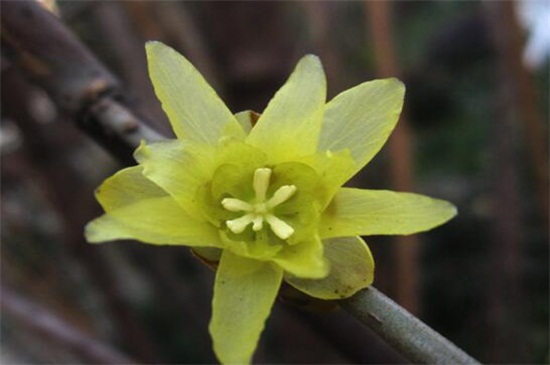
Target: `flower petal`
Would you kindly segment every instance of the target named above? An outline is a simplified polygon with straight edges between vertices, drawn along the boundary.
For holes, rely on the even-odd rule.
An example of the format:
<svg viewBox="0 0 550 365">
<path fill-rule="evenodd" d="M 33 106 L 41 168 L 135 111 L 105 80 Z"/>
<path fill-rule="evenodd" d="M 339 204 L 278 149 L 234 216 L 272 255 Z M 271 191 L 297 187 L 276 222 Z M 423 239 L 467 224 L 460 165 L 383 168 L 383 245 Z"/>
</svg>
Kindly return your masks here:
<svg viewBox="0 0 550 365">
<path fill-rule="evenodd" d="M 262 114 L 246 140 L 250 144 L 260 148 L 267 153 L 273 163 L 287 161 L 297 156 L 302 156 L 315 153 L 318 141 L 324 110 L 326 95 L 326 81 L 322 66 L 317 56 L 309 55 L 301 59 L 287 81 L 276 94 Z"/>
<path fill-rule="evenodd" d="M 243 258 L 224 250 L 216 275 L 214 290 L 212 316 L 209 328 L 213 341 L 214 351 L 222 364 L 246 364 L 250 362 L 266 320 L 270 312 L 282 281 L 282 270 L 269 263 Z"/>
<path fill-rule="evenodd" d="M 329 273 L 329 266 L 327 261 L 324 256 L 323 244 L 318 237 L 314 237 L 306 241 L 293 245 L 286 246 L 271 260 L 288 272 L 297 277 L 302 278 L 323 278 Z"/>
<path fill-rule="evenodd" d="M 128 205 L 133 204 L 140 200 L 147 199 L 164 197 L 168 196 L 168 193 L 142 175 L 143 168 L 140 166 L 134 166 L 118 171 L 112 176 L 106 179 L 96 191 L 96 198 L 106 212 Z"/>
<path fill-rule="evenodd" d="M 92 243 L 123 239 L 135 239 L 145 243 L 196 246 L 223 247 L 217 229 L 205 222 L 193 219 L 170 197 L 164 197 L 139 200 L 134 203 L 115 209 L 104 215 L 90 222 L 85 229 L 85 234 L 88 241 Z"/>
<path fill-rule="evenodd" d="M 348 149 L 332 152 L 329 151 L 321 152 L 312 155 L 297 159 L 297 161 L 305 164 L 311 167 L 317 172 L 319 181 L 322 188 L 315 191 L 315 195 L 320 205 L 322 210 L 326 207 L 334 195 L 356 170 L 357 164 L 351 155 Z"/>
<path fill-rule="evenodd" d="M 352 156 L 357 162 L 357 168 L 351 176 L 365 166 L 376 154 L 386 141 L 397 122 L 402 108 L 405 88 L 403 84 L 396 79 L 387 79 L 366 82 L 339 94 L 327 104 L 318 146 L 319 151 L 329 150 L 333 152 L 348 148 Z"/>
<path fill-rule="evenodd" d="M 217 144 L 219 139 L 223 135 L 229 135 L 243 139 L 245 134 L 237 121 L 231 112 L 203 77 L 186 58 L 171 48 L 159 42 L 147 42 L 146 46 L 149 74 L 157 96 L 161 102 L 162 106 L 170 121 L 177 138 L 191 140 L 213 145 Z"/>
<path fill-rule="evenodd" d="M 235 117 L 241 126 L 245 134 L 249 134 L 251 130 L 258 120 L 260 116 L 259 114 L 251 110 L 247 110 L 235 114 Z"/>
<path fill-rule="evenodd" d="M 341 188 L 322 215 L 320 227 L 320 234 L 322 238 L 351 236 L 358 235 L 380 235 L 411 234 L 428 230 L 438 226 L 446 222 L 456 215 L 456 207 L 449 202 L 417 194 L 378 190 L 367 190 L 348 188 Z"/>
<path fill-rule="evenodd" d="M 201 217 L 200 207 L 197 201 L 197 189 L 210 178 L 215 168 L 215 161 L 216 149 L 206 145 L 179 140 L 172 140 L 147 144 L 142 143 L 133 155 L 143 168 L 143 175 L 161 187 L 175 199 L 186 212 L 197 219 Z"/>
<path fill-rule="evenodd" d="M 374 261 L 371 253 L 365 242 L 359 237 L 342 237 L 328 239 L 323 241 L 325 252 L 325 256 L 330 263 L 330 272 L 327 277 L 316 280 L 301 279 L 291 275 L 285 275 L 285 281 L 300 291 L 313 297 L 327 300 L 340 299 L 350 297 L 358 291 L 371 285 L 374 279 Z"/>
</svg>

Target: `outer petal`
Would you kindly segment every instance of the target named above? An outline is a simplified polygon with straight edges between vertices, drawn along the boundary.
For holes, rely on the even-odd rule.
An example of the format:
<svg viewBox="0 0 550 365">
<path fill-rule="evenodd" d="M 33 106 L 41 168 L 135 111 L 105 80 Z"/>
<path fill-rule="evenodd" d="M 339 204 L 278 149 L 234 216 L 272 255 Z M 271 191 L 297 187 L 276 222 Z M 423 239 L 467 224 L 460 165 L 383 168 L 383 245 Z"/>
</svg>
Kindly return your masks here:
<svg viewBox="0 0 550 365">
<path fill-rule="evenodd" d="M 141 166 L 133 166 L 119 171 L 104 181 L 100 187 L 96 191 L 96 198 L 106 212 L 132 204 L 144 199 L 159 198 L 168 196 L 167 192 L 143 176 Z"/>
<path fill-rule="evenodd" d="M 247 142 L 265 151 L 274 163 L 290 160 L 298 156 L 313 154 L 316 149 L 322 121 L 326 96 L 326 81 L 322 66 L 318 58 L 312 55 L 308 55 L 301 59 L 296 68 L 288 80 L 276 94 L 262 114 L 247 138 Z"/>
<path fill-rule="evenodd" d="M 329 261 L 331 266 L 331 270 L 327 277 L 317 280 L 310 280 L 297 278 L 289 275 L 285 276 L 285 281 L 297 289 L 311 296 L 322 299 L 328 300 L 346 298 L 351 296 L 358 291 L 371 285 L 374 279 L 374 261 L 371 253 L 366 243 L 359 237 L 343 237 L 324 240 L 325 256 Z"/>
<path fill-rule="evenodd" d="M 350 154 L 348 149 L 333 153 L 329 151 L 320 152 L 316 154 L 297 159 L 297 161 L 305 164 L 313 168 L 319 176 L 319 180 L 323 188 L 315 192 L 316 197 L 323 210 L 326 207 L 334 195 L 356 170 L 357 164 Z"/>
<path fill-rule="evenodd" d="M 176 135 L 180 139 L 187 139 L 215 145 L 222 135 L 231 135 L 240 138 L 244 138 L 244 133 L 233 115 L 216 93 L 187 59 L 171 48 L 159 42 L 147 42 L 146 49 L 149 72 L 156 94 L 161 102 L 162 106 L 170 121 Z"/>
<path fill-rule="evenodd" d="M 251 110 L 247 110 L 235 114 L 235 117 L 241 126 L 245 134 L 249 134 L 251 130 L 258 120 L 260 116 L 259 114 Z"/>
<path fill-rule="evenodd" d="M 221 363 L 228 364 L 245 364 L 250 362 L 266 320 L 274 302 L 282 280 L 282 270 L 269 263 L 243 258 L 225 251 L 222 255 L 218 269 L 214 288 L 213 311 L 209 328 L 213 341 L 214 350 Z"/>
<path fill-rule="evenodd" d="M 85 234 L 88 241 L 94 243 L 122 239 L 135 239 L 145 243 L 158 244 L 166 244 L 196 246 L 222 247 L 217 230 L 208 223 L 192 219 L 171 197 L 144 199 L 114 210 L 90 222 L 86 227 Z"/>
<path fill-rule="evenodd" d="M 348 148 L 352 156 L 357 162 L 357 168 L 348 178 L 365 166 L 383 146 L 397 122 L 402 108 L 405 88 L 403 84 L 396 79 L 385 79 L 372 81 L 361 84 L 338 95 L 327 104 L 322 128 L 319 139 L 318 150 L 323 151 L 327 150 L 336 151 Z"/>
<path fill-rule="evenodd" d="M 367 190 L 348 188 L 342 188 L 336 195 L 322 215 L 320 227 L 320 234 L 322 238 L 364 235 L 410 234 L 425 231 L 441 225 L 456 215 L 456 209 L 453 205 L 446 201 L 435 199 L 422 195 L 381 190 Z"/>
<path fill-rule="evenodd" d="M 178 140 L 173 140 L 148 144 L 142 143 L 135 153 L 135 158 L 143 168 L 143 175 L 169 193 L 181 206 L 187 213 L 196 218 L 201 218 L 196 196 L 199 186 L 210 179 L 215 167 L 215 148 L 200 144 Z"/>
<path fill-rule="evenodd" d="M 314 237 L 309 240 L 291 246 L 287 246 L 282 250 L 271 260 L 283 268 L 287 272 L 297 277 L 304 278 L 324 278 L 329 272 L 329 265 L 324 256 L 323 244 L 318 237 Z"/>
</svg>

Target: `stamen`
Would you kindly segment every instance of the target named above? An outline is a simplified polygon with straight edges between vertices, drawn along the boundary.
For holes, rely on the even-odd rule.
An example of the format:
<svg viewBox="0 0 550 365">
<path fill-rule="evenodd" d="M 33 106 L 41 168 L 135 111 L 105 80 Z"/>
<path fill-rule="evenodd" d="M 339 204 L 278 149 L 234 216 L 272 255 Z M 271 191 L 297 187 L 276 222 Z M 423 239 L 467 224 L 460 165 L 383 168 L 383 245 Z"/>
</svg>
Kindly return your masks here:
<svg viewBox="0 0 550 365">
<path fill-rule="evenodd" d="M 260 231 L 263 227 L 263 219 L 264 219 L 262 215 L 256 215 L 254 219 L 253 220 L 253 224 L 252 229 L 257 232 L 258 231 Z"/>
<path fill-rule="evenodd" d="M 233 198 L 224 198 L 221 202 L 222 206 L 227 210 L 234 212 L 243 211 L 249 212 L 253 210 L 253 206 L 250 204 L 241 200 Z"/>
<path fill-rule="evenodd" d="M 270 177 L 272 172 L 272 170 L 268 168 L 260 168 L 255 170 L 253 181 L 253 188 L 255 192 L 256 198 L 256 202 L 261 202 L 265 201 L 266 195 L 267 190 L 269 186 Z"/>
<path fill-rule="evenodd" d="M 275 216 L 271 214 L 268 214 L 264 216 L 266 220 L 270 226 L 275 235 L 284 240 L 288 239 L 294 232 L 294 228 L 289 225 L 285 222 Z"/>
<path fill-rule="evenodd" d="M 266 204 L 268 208 L 269 209 L 270 209 L 286 201 L 291 198 L 294 194 L 298 188 L 294 185 L 284 185 L 279 188 L 274 194 L 272 198 L 268 200 Z"/>
<path fill-rule="evenodd" d="M 233 212 L 245 212 L 246 214 L 242 217 L 226 221 L 226 225 L 233 233 L 238 234 L 243 232 L 248 225 L 252 223 L 252 230 L 257 232 L 263 229 L 265 219 L 275 235 L 284 240 L 288 239 L 295 232 L 294 228 L 279 218 L 272 214 L 272 209 L 290 199 L 296 192 L 298 188 L 294 185 L 285 185 L 280 187 L 273 195 L 270 199 L 266 201 L 266 196 L 270 181 L 272 170 L 268 168 L 260 168 L 255 170 L 253 180 L 253 189 L 255 193 L 255 200 L 249 203 L 235 198 L 224 198 L 221 202 L 222 206 L 227 210 Z"/>
<path fill-rule="evenodd" d="M 237 219 L 235 219 L 226 221 L 227 226 L 233 233 L 237 234 L 241 233 L 245 230 L 246 226 L 252 222 L 253 222 L 254 216 L 253 214 L 247 214 Z"/>
</svg>

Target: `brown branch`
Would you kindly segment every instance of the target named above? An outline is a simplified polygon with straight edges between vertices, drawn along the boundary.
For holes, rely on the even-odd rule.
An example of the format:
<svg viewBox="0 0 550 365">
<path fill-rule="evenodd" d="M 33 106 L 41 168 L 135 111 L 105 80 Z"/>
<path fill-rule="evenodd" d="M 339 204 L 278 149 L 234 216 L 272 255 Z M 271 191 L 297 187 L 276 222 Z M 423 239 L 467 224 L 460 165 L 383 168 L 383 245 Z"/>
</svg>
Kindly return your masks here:
<svg viewBox="0 0 550 365">
<path fill-rule="evenodd" d="M 2 94 L 3 113 L 17 122 L 25 143 L 27 159 L 34 170 L 38 172 L 37 179 L 53 210 L 58 213 L 63 225 L 63 237 L 59 242 L 84 270 L 95 286 L 101 290 L 114 325 L 123 342 L 143 361 L 154 362 L 157 357 L 149 337 L 136 319 L 133 309 L 129 308 L 125 300 L 116 286 L 116 275 L 102 255 L 103 248 L 93 247 L 87 244 L 82 233 L 82 227 L 95 213 L 90 212 L 92 203 L 96 207 L 91 194 L 92 188 L 82 184 L 80 175 L 68 166 L 64 160 L 58 157 L 67 153 L 67 141 L 76 139 L 69 132 L 76 132 L 71 129 L 64 133 L 49 133 L 53 127 L 39 123 L 34 117 L 29 107 L 33 88 L 13 69 L 3 74 L 2 85 L 11 92 Z M 81 194 L 87 190 L 90 194 Z"/>
<path fill-rule="evenodd" d="M 523 343 L 517 344 L 515 340 L 517 336 L 526 335 L 525 321 L 521 314 L 523 293 L 522 282 L 522 229 L 520 215 L 520 203 L 518 170 L 521 159 L 518 153 L 520 144 L 519 134 L 521 118 L 528 128 L 529 121 L 539 123 L 538 119 L 533 120 L 535 110 L 525 110 L 524 106 L 525 102 L 533 103 L 531 90 L 523 85 L 530 78 L 521 62 L 521 31 L 515 18 L 513 1 L 486 3 L 486 16 L 496 50 L 499 56 L 495 73 L 497 82 L 491 134 L 492 169 L 489 171 L 492 179 L 493 215 L 491 258 L 490 272 L 491 282 L 489 294 L 488 324 L 492 334 L 488 348 L 492 359 L 498 362 L 504 361 L 519 362 L 528 351 Z M 527 133 L 528 145 L 537 147 L 531 153 L 542 147 L 542 135 L 531 136 Z M 545 188 L 539 187 L 539 194 L 547 194 L 547 180 Z M 531 154 L 536 166 L 537 160 L 545 157 Z M 548 194 L 541 203 L 548 205 Z M 503 22 L 508 25 L 503 27 Z"/>
<path fill-rule="evenodd" d="M 534 188 L 537 194 L 537 202 L 546 227 L 548 227 L 550 210 L 549 209 L 549 185 L 548 132 L 544 127 L 543 119 L 538 108 L 536 96 L 532 78 L 522 61 L 523 40 L 522 35 L 522 30 L 516 17 L 514 1 L 505 1 L 501 2 L 486 2 L 487 18 L 495 46 L 501 61 L 500 67 L 503 79 L 507 80 L 509 108 L 513 108 L 523 126 L 524 139 L 528 157 L 532 166 L 534 178 Z"/>
<path fill-rule="evenodd" d="M 46 91 L 59 108 L 99 143 L 126 164 L 133 164 L 132 153 L 140 140 L 158 140 L 164 138 L 148 127 L 142 119 L 124 105 L 117 80 L 79 41 L 56 17 L 44 9 L 36 1 L 0 1 L 2 47 L 10 61 L 20 68 L 31 80 Z"/>
<path fill-rule="evenodd" d="M 59 343 L 72 349 L 93 363 L 110 364 L 136 364 L 137 362 L 126 355 L 111 347 L 92 336 L 83 332 L 75 327 L 66 322 L 63 318 L 41 306 L 6 288 L 2 285 L 0 288 L 0 305 L 4 319 L 12 318 L 47 338 Z"/>
<path fill-rule="evenodd" d="M 126 87 L 132 102 L 130 107 L 144 117 L 152 118 L 154 122 L 151 126 L 157 130 L 167 134 L 171 134 L 168 121 L 156 97 L 147 73 L 147 64 L 144 45 L 145 40 L 163 40 L 156 37 L 141 37 L 135 33 L 142 28 L 134 27 L 125 10 L 125 4 L 137 4 L 134 6 L 143 6 L 154 8 L 157 4 L 150 2 L 122 2 L 110 1 L 96 3 L 92 10 L 93 18 L 101 38 L 110 40 L 105 45 L 115 62 Z M 155 14 L 149 9 L 148 13 L 151 18 Z M 153 20 L 157 25 L 162 22 Z"/>
<path fill-rule="evenodd" d="M 377 63 L 377 72 L 379 77 L 398 77 L 400 73 L 394 48 L 392 22 L 392 3 L 383 1 L 371 1 L 365 0 L 365 6 L 372 35 L 372 40 Z M 392 238 L 395 243 L 396 266 L 395 293 L 397 301 L 412 313 L 417 313 L 419 309 L 419 294 L 418 239 L 414 236 L 397 236 Z M 391 136 L 388 142 L 389 162 L 391 173 L 392 184 L 397 191 L 412 191 L 413 180 L 412 175 L 412 137 L 408 122 L 402 113 L 400 121 Z"/>
</svg>

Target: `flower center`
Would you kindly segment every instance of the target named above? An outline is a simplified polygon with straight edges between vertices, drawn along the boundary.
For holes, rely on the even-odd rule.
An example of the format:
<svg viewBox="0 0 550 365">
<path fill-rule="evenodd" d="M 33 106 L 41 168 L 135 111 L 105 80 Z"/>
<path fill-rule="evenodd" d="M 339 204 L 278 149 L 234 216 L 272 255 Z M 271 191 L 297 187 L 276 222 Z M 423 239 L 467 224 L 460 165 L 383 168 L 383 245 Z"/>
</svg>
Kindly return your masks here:
<svg viewBox="0 0 550 365">
<path fill-rule="evenodd" d="M 255 170 L 253 181 L 253 188 L 255 193 L 255 197 L 254 201 L 250 203 L 234 198 L 224 198 L 221 202 L 222 206 L 227 210 L 234 212 L 246 212 L 242 217 L 226 221 L 227 227 L 235 234 L 242 233 L 248 225 L 252 223 L 252 229 L 257 232 L 263 228 L 264 221 L 267 223 L 275 235 L 284 240 L 288 239 L 294 232 L 294 228 L 273 214 L 273 209 L 277 206 L 289 200 L 295 193 L 297 189 L 295 185 L 285 185 L 280 187 L 273 195 L 270 199 L 266 200 L 266 195 L 269 185 L 272 170 L 269 168 L 260 168 Z"/>
</svg>

